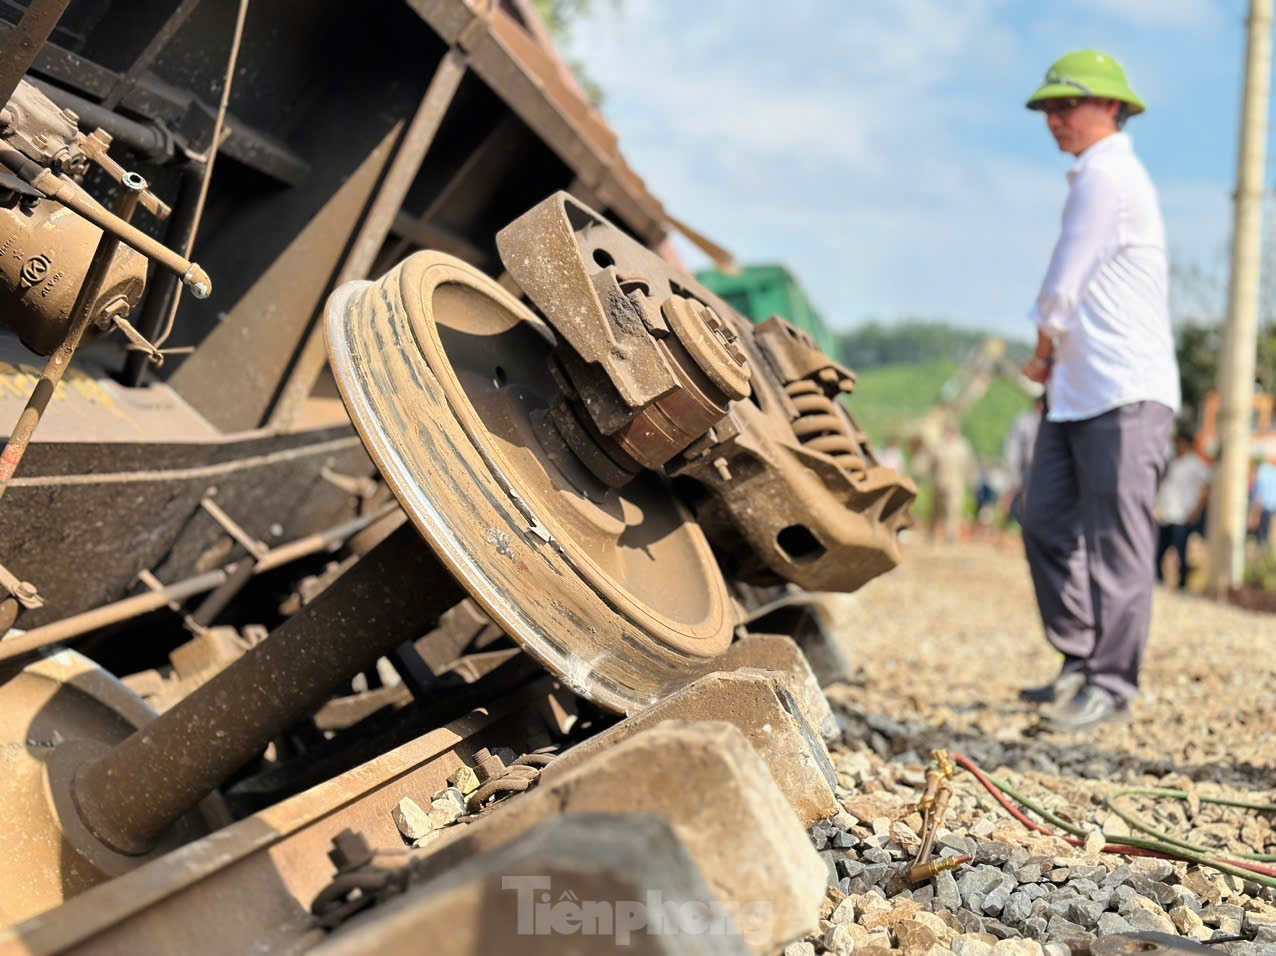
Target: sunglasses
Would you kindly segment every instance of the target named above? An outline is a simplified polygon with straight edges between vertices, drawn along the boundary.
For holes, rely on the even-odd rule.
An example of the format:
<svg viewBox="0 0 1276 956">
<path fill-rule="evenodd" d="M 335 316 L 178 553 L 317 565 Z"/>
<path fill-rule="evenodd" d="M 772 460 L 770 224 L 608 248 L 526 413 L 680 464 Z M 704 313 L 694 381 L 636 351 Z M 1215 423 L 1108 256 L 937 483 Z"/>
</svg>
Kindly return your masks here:
<svg viewBox="0 0 1276 956">
<path fill-rule="evenodd" d="M 1085 98 L 1061 98 L 1049 100 L 1041 104 L 1040 108 L 1042 112 L 1053 115 L 1069 113 L 1080 105 L 1085 102 Z"/>
</svg>

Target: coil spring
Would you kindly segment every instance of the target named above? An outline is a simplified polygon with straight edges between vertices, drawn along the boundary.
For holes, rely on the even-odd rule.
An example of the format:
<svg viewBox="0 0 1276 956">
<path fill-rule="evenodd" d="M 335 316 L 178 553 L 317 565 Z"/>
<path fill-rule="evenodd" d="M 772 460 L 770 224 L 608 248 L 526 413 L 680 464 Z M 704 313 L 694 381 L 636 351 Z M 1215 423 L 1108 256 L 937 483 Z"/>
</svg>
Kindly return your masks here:
<svg viewBox="0 0 1276 956">
<path fill-rule="evenodd" d="M 817 383 L 807 380 L 799 380 L 783 386 L 798 413 L 798 417 L 792 424 L 795 434 L 805 447 L 827 454 L 843 469 L 854 474 L 867 472 L 867 466 L 848 419 Z"/>
</svg>

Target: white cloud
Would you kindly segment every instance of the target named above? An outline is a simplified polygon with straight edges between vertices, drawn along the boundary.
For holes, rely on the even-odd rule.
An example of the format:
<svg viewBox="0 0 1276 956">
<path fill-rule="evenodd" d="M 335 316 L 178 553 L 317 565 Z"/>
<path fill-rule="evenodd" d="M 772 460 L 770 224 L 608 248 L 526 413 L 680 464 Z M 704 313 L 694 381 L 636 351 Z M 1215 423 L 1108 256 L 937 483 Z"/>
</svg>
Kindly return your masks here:
<svg viewBox="0 0 1276 956">
<path fill-rule="evenodd" d="M 1142 27 L 1159 28 L 1199 29 L 1216 26 L 1221 16 L 1220 5 L 1214 0 L 1084 0 L 1085 6 L 1095 12 Z"/>
<path fill-rule="evenodd" d="M 742 261 L 781 261 L 792 267 L 830 323 L 844 327 L 869 316 L 934 315 L 1027 337 L 1024 317 L 1053 243 L 1066 186 L 1067 157 L 1058 157 L 1039 122 L 1021 108 L 1042 67 L 1007 26 L 1004 0 L 910 0 L 849 6 L 837 0 L 815 0 L 772 8 L 766 17 L 741 17 L 738 4 L 717 0 L 695 5 L 653 0 L 626 4 L 619 22 L 607 4 L 578 30 L 573 51 L 607 92 L 606 112 L 615 124 L 628 160 L 672 211 L 736 253 Z M 1162 185 L 1170 229 L 1197 258 L 1217 239 L 1219 214 L 1214 187 L 1188 182 Z M 1181 7 L 1191 0 L 1162 0 Z"/>
</svg>

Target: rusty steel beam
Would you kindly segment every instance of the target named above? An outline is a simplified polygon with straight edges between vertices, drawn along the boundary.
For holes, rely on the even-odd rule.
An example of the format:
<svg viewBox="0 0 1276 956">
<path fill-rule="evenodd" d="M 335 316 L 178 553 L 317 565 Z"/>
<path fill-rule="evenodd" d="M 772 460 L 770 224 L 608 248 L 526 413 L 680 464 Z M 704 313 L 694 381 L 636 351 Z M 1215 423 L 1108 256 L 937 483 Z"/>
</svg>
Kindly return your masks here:
<svg viewBox="0 0 1276 956">
<path fill-rule="evenodd" d="M 334 287 L 349 281 L 367 277 L 378 253 L 392 229 L 395 219 L 447 113 L 467 69 L 465 56 L 451 48 L 440 63 L 392 161 L 382 184 L 356 236 L 344 263 L 334 282 Z M 322 322 L 316 321 L 311 327 L 267 423 L 272 427 L 286 428 L 306 401 L 326 362 Z"/>
<path fill-rule="evenodd" d="M 23 77 L 31 67 L 38 53 L 53 31 L 68 5 L 69 0 L 34 0 L 17 26 L 12 29 L 7 40 L 0 49 L 0 107 L 7 103 Z"/>
<path fill-rule="evenodd" d="M 182 0 L 179 4 L 129 67 L 126 73 L 119 76 L 112 88 L 102 100 L 101 104 L 105 109 L 114 110 L 133 87 L 142 73 L 146 71 L 181 27 L 189 18 L 202 0 Z"/>
<path fill-rule="evenodd" d="M 403 525 L 383 541 L 315 600 L 262 643 L 184 700 L 78 773 L 73 791 L 80 816 L 96 837 L 119 852 L 136 855 L 149 849 L 165 830 L 276 738 L 317 709 L 343 682 L 369 667 L 403 641 L 425 632 L 442 613 L 465 595 L 411 525 Z"/>
<path fill-rule="evenodd" d="M 621 157 L 616 136 L 595 108 L 565 83 L 555 62 L 525 30 L 497 4 L 483 5 L 454 0 L 408 0 L 409 5 L 446 41 L 465 49 L 473 72 L 504 101 L 525 124 L 558 155 L 571 170 L 602 199 L 602 204 L 646 243 L 654 247 L 667 236 L 665 209 Z"/>
<path fill-rule="evenodd" d="M 428 221 L 426 217 L 414 217 L 401 211 L 393 218 L 392 233 L 408 241 L 416 247 L 435 249 L 448 253 L 480 267 L 486 265 L 492 258 L 490 254 L 480 249 L 468 239 L 444 227 Z M 397 264 L 399 256 L 390 265 Z"/>
<path fill-rule="evenodd" d="M 13 637 L 0 643 L 0 663 L 24 657 L 43 647 L 75 639 L 100 628 L 134 619 L 168 604 L 183 601 L 198 594 L 212 591 L 224 584 L 238 571 L 239 564 L 235 563 L 101 606 L 30 630 L 18 637 Z M 391 504 L 375 512 L 286 543 L 270 551 L 253 565 L 253 574 L 257 575 L 343 544 L 350 538 L 398 509 L 397 504 Z M 0 626 L 4 621 L 4 605 L 0 602 Z"/>
<path fill-rule="evenodd" d="M 332 837 L 348 826 L 361 831 L 379 847 L 402 843 L 390 813 L 402 797 L 434 793 L 482 747 L 526 748 L 522 734 L 533 708 L 550 686 L 547 677 L 385 753 L 356 768 L 67 900 L 59 907 L 8 928 L 0 928 L 0 952 L 18 951 L 32 955 L 215 951 L 233 953 L 252 951 L 300 952 L 316 928 L 307 910 L 311 901 L 333 874 L 328 855 Z M 231 901 L 229 910 L 217 901 Z"/>
</svg>

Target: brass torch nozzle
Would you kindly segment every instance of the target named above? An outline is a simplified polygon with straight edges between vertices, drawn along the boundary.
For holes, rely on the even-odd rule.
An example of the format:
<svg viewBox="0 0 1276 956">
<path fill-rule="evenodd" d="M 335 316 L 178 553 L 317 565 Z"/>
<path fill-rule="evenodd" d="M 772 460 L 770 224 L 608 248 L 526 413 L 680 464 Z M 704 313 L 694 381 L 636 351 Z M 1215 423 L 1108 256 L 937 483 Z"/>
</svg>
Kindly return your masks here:
<svg viewBox="0 0 1276 956">
<path fill-rule="evenodd" d="M 938 749 L 932 752 L 932 758 L 941 774 L 946 778 L 951 780 L 955 776 L 956 768 L 946 749 Z"/>
<path fill-rule="evenodd" d="M 920 884 L 943 872 L 951 871 L 973 860 L 973 856 L 968 854 L 941 858 L 930 862 L 913 865 L 907 870 L 906 877 L 910 884 Z"/>
</svg>

